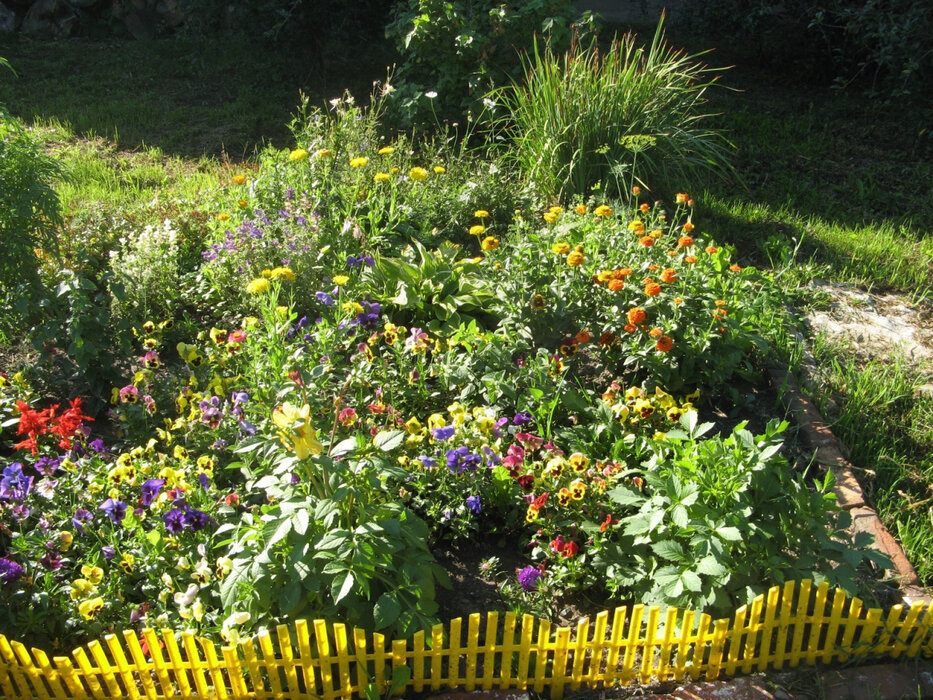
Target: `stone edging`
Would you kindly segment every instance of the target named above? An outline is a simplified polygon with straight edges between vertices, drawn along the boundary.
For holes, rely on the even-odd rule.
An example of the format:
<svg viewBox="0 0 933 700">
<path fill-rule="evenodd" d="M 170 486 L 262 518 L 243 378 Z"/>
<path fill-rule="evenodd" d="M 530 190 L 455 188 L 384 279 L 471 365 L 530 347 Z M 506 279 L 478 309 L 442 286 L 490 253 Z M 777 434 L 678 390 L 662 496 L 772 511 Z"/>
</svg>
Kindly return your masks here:
<svg viewBox="0 0 933 700">
<path fill-rule="evenodd" d="M 928 591 L 922 587 L 914 569 L 900 545 L 883 524 L 874 510 L 868 506 L 852 465 L 843 456 L 839 442 L 811 400 L 803 394 L 793 373 L 780 369 L 771 369 L 769 372 L 772 384 L 796 422 L 801 436 L 814 452 L 814 461 L 831 470 L 835 478 L 834 490 L 840 506 L 851 513 L 853 521 L 849 531 L 854 534 L 865 530 L 874 536 L 873 547 L 887 555 L 893 563 L 895 572 L 893 576 L 898 583 L 903 600 L 908 604 L 919 602 L 930 603 L 933 599 Z"/>
</svg>

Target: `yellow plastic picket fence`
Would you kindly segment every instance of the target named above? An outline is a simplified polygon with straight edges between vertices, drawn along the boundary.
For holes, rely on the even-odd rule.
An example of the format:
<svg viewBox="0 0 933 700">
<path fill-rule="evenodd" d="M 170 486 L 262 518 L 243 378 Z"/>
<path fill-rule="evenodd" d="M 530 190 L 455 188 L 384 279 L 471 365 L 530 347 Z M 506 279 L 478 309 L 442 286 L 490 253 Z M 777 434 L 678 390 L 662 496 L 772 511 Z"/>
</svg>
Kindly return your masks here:
<svg viewBox="0 0 933 700">
<path fill-rule="evenodd" d="M 714 621 L 706 614 L 639 605 L 617 608 L 580 621 L 574 631 L 528 615 L 470 614 L 465 631 L 460 618 L 407 639 L 388 642 L 383 636 L 317 620 L 277 626 L 274 639 L 268 631 L 219 651 L 213 642 L 186 632 L 144 630 L 148 655 L 133 631 L 94 641 L 66 656 L 50 660 L 45 653 L 0 636 L 0 690 L 6 698 L 217 698 L 221 699 L 272 698 L 333 700 L 361 695 L 370 684 L 383 693 L 395 670 L 406 665 L 411 673 L 406 687 L 418 692 L 445 688 L 486 689 L 529 688 L 559 700 L 565 691 L 655 680 L 712 679 L 763 670 L 884 657 L 897 658 L 933 655 L 933 610 L 922 603 L 895 606 L 886 614 L 880 609 L 864 609 L 862 601 L 805 581 L 774 587 L 728 618 Z"/>
</svg>

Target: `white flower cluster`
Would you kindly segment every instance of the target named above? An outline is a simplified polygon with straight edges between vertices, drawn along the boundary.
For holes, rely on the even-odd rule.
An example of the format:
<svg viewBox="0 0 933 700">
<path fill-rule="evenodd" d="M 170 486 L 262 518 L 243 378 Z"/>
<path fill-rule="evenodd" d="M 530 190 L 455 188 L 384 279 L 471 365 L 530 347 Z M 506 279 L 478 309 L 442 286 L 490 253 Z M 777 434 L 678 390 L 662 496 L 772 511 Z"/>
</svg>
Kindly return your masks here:
<svg viewBox="0 0 933 700">
<path fill-rule="evenodd" d="M 110 263 L 111 269 L 124 286 L 126 298 L 122 301 L 125 307 L 139 309 L 147 314 L 153 311 L 164 311 L 168 301 L 178 293 L 179 256 L 178 233 L 170 219 L 166 219 L 159 225 L 147 225 L 137 236 L 129 235 L 119 238 L 117 249 L 110 252 Z"/>
</svg>

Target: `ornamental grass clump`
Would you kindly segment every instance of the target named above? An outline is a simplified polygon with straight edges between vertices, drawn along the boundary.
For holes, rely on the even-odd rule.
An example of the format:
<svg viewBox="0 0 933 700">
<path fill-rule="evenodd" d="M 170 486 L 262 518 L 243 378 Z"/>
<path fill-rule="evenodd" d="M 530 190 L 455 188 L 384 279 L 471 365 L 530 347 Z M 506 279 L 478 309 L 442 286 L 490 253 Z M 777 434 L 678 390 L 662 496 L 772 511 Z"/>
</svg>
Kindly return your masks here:
<svg viewBox="0 0 933 700">
<path fill-rule="evenodd" d="M 525 63 L 525 81 L 501 88 L 489 95 L 507 110 L 499 125 L 513 142 L 511 156 L 544 198 L 564 200 L 574 195 L 585 195 L 602 182 L 612 195 L 621 195 L 637 182 L 663 192 L 674 183 L 688 181 L 699 172 L 727 173 L 730 144 L 720 132 L 707 125 L 710 115 L 701 112 L 705 90 L 715 82 L 714 70 L 696 61 L 698 57 L 672 47 L 663 39 L 663 16 L 649 46 L 641 47 L 631 33 L 613 41 L 606 51 L 594 43 L 582 47 L 578 42 L 562 55 L 536 47 Z"/>
</svg>

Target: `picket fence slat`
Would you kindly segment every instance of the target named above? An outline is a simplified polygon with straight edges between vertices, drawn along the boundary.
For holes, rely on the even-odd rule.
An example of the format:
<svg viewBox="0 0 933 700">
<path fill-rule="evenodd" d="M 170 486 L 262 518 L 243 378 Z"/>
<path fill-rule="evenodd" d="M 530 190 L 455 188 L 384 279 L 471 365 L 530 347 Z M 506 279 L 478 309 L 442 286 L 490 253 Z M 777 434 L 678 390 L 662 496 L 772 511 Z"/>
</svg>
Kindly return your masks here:
<svg viewBox="0 0 933 700">
<path fill-rule="evenodd" d="M 416 634 L 409 640 L 387 638 L 337 623 L 300 620 L 220 648 L 211 640 L 169 630 L 115 633 L 50 661 L 47 654 L 0 635 L 0 691 L 4 696 L 41 700 L 209 698 L 240 700 L 251 698 L 346 700 L 364 695 L 369 688 L 383 694 L 396 678 L 408 678 L 405 687 L 418 692 L 448 688 L 528 688 L 560 700 L 566 691 L 656 680 L 714 679 L 738 673 L 875 658 L 933 657 L 933 606 L 920 603 L 893 606 L 890 610 L 866 609 L 862 601 L 826 585 L 803 581 L 774 587 L 726 619 L 714 620 L 707 614 L 639 605 L 602 612 L 571 627 L 555 626 L 549 621 L 512 613 L 470 614 L 465 629 L 461 618 Z"/>
</svg>

